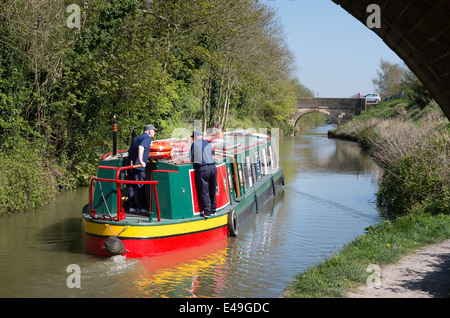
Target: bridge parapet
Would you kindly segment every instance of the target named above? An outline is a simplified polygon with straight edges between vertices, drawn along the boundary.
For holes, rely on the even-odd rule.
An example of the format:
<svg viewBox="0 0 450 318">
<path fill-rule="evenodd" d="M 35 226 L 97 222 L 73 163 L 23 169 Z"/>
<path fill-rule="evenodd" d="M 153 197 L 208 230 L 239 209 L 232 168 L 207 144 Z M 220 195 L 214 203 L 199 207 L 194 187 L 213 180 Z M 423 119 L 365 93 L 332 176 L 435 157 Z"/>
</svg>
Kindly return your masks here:
<svg viewBox="0 0 450 318">
<path fill-rule="evenodd" d="M 303 97 L 297 99 L 297 104 L 294 106 L 298 108 L 301 107 L 308 107 L 310 108 L 315 107 L 333 109 L 359 109 L 362 111 L 366 110 L 367 103 L 365 98 L 313 98 Z"/>
<path fill-rule="evenodd" d="M 332 117 L 338 126 L 343 124 L 350 120 L 371 106 L 367 102 L 365 98 L 313 98 L 303 97 L 297 99 L 297 104 L 293 106 L 295 108 L 295 112 L 289 121 L 294 127 L 300 118 L 310 112 L 321 112 Z"/>
</svg>

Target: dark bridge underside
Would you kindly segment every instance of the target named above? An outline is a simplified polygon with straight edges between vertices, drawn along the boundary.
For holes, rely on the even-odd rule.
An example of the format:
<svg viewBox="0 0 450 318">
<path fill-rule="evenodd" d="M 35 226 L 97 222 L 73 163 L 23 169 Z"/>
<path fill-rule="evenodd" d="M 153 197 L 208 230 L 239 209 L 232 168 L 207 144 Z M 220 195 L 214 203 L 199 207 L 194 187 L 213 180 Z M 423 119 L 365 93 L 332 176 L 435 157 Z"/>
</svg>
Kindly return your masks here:
<svg viewBox="0 0 450 318">
<path fill-rule="evenodd" d="M 369 4 L 379 4 L 381 11 L 381 27 L 372 29 L 405 63 L 415 74 L 430 92 L 446 115 L 450 120 L 450 20 L 448 16 L 450 12 L 450 0 L 444 0 L 332 0 L 365 25 L 368 17 L 373 12 L 366 12 Z"/>
</svg>

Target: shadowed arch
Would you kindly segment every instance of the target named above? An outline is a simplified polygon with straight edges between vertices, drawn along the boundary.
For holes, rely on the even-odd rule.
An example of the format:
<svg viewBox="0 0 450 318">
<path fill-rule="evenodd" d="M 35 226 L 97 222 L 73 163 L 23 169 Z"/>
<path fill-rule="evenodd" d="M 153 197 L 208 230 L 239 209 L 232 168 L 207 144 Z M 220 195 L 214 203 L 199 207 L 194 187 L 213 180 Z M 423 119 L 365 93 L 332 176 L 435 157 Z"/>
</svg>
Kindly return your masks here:
<svg viewBox="0 0 450 318">
<path fill-rule="evenodd" d="M 331 117 L 337 125 L 339 121 L 339 120 L 335 115 L 328 111 L 320 109 L 310 109 L 312 110 L 307 110 L 296 115 L 297 118 L 294 121 L 294 127 L 296 127 L 298 121 L 303 117 L 308 114 L 315 112 L 319 112 Z"/>
</svg>

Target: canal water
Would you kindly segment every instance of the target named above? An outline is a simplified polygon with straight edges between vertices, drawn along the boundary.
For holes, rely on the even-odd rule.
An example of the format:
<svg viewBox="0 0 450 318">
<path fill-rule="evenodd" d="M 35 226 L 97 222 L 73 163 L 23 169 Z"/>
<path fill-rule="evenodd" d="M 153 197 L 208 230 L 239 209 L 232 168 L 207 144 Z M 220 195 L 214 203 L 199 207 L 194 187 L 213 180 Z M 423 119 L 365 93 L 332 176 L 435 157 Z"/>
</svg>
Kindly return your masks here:
<svg viewBox="0 0 450 318">
<path fill-rule="evenodd" d="M 239 229 L 239 237 L 225 239 L 220 242 L 170 255 L 141 259 L 127 259 L 121 256 L 104 258 L 87 255 L 81 249 L 81 226 L 80 213 L 88 198 L 88 190 L 83 188 L 60 195 L 56 201 L 44 207 L 21 214 L 0 217 L 0 297 L 279 297 L 294 275 L 338 252 L 342 246 L 364 232 L 364 228 L 377 222 L 380 218 L 374 203 L 377 181 L 382 170 L 354 143 L 327 138 L 327 132 L 333 126 L 324 126 L 308 130 L 294 137 L 283 137 L 280 141 L 280 159 L 286 178 L 286 186 Z"/>
</svg>

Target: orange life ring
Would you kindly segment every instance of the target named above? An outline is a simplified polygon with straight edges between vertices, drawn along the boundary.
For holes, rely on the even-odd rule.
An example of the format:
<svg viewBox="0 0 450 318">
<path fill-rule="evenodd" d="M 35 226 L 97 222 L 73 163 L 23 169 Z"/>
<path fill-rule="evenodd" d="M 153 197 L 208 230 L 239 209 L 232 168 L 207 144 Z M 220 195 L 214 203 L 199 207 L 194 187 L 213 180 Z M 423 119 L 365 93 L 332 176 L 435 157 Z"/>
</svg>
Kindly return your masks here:
<svg viewBox="0 0 450 318">
<path fill-rule="evenodd" d="M 171 158 L 173 156 L 173 152 L 171 151 L 164 151 L 160 152 L 150 152 L 149 155 L 150 158 L 160 158 L 158 159 Z"/>
<path fill-rule="evenodd" d="M 150 147 L 150 152 L 170 152 L 173 148 L 173 146 L 167 141 L 153 141 Z"/>
</svg>

